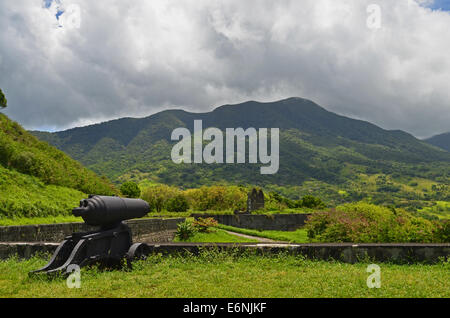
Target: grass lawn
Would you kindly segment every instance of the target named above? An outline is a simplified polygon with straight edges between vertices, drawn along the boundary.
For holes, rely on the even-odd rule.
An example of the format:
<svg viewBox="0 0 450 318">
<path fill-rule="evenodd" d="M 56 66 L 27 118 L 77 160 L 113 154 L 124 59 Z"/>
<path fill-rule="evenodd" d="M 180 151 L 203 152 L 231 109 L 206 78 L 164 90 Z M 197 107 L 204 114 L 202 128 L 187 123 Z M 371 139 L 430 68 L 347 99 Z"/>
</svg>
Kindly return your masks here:
<svg viewBox="0 0 450 318">
<path fill-rule="evenodd" d="M 255 236 L 267 238 L 278 241 L 284 241 L 294 243 L 309 243 L 307 233 L 305 229 L 299 229 L 295 231 L 274 231 L 270 230 L 264 231 L 260 231 L 256 230 L 239 228 L 225 225 L 219 224 L 219 228 L 239 233 Z"/>
<path fill-rule="evenodd" d="M 191 238 L 185 241 L 182 241 L 177 238 L 174 239 L 174 242 L 188 242 L 205 243 L 209 242 L 214 243 L 253 243 L 258 242 L 257 240 L 249 239 L 229 234 L 225 231 L 220 229 L 212 229 L 212 232 L 208 233 L 204 233 L 198 232 Z"/>
<path fill-rule="evenodd" d="M 369 289 L 366 284 L 369 273 L 366 272 L 367 264 L 358 263 L 353 265 L 335 262 L 315 261 L 305 260 L 299 257 L 283 255 L 275 256 L 258 256 L 252 255 L 242 256 L 205 250 L 200 256 L 173 256 L 163 257 L 159 255 L 150 256 L 146 261 L 136 262 L 132 271 L 100 271 L 94 268 L 81 270 L 81 288 L 68 289 L 65 279 L 56 279 L 50 280 L 45 277 L 28 277 L 28 271 L 38 268 L 46 263 L 44 259 L 36 257 L 25 261 L 14 259 L 0 261 L 0 297 L 187 297 L 219 297 L 224 298 L 247 297 L 404 297 L 450 297 L 450 262 L 445 262 L 435 265 L 401 265 L 381 264 L 381 288 Z"/>
</svg>

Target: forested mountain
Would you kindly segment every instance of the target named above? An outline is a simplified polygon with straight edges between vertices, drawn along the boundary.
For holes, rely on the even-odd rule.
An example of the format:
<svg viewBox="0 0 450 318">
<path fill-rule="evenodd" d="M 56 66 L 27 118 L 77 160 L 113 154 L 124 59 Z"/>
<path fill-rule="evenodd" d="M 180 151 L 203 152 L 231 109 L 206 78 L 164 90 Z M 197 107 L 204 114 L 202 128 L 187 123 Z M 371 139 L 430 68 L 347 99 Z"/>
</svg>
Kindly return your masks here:
<svg viewBox="0 0 450 318">
<path fill-rule="evenodd" d="M 450 154 L 424 142 L 403 131 L 387 131 L 368 122 L 344 117 L 328 111 L 311 101 L 299 98 L 291 98 L 271 103 L 247 102 L 236 105 L 226 105 L 206 113 L 192 113 L 181 110 L 167 110 L 145 118 L 125 118 L 55 133 L 33 132 L 35 136 L 54 145 L 96 172 L 106 175 L 117 182 L 131 179 L 138 181 L 145 179 L 188 187 L 221 182 L 251 184 L 301 185 L 304 181 L 313 180 L 333 184 L 341 184 L 356 178 L 358 174 L 400 174 L 404 176 L 421 177 L 436 180 L 447 180 L 450 173 Z M 238 165 L 220 164 L 173 164 L 170 154 L 175 142 L 170 140 L 172 131 L 178 127 L 188 127 L 192 133 L 194 120 L 203 120 L 203 127 L 231 128 L 280 128 L 280 171 L 274 175 L 260 175 L 259 165 L 243 164 Z"/>
<path fill-rule="evenodd" d="M 433 145 L 441 148 L 446 150 L 450 152 L 450 132 L 446 133 L 434 136 L 425 140 L 427 142 Z"/>
</svg>

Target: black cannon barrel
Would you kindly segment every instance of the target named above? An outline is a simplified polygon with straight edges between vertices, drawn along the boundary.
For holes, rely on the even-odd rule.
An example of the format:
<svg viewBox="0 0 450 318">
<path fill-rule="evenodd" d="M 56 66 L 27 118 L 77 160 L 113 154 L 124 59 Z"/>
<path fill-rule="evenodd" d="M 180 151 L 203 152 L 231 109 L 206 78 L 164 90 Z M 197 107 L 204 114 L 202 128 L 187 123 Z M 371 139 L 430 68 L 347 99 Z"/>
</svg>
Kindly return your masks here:
<svg viewBox="0 0 450 318">
<path fill-rule="evenodd" d="M 139 199 L 133 199 L 108 196 L 90 195 L 89 198 L 80 201 L 80 207 L 73 209 L 72 213 L 76 216 L 81 216 L 86 224 L 95 226 L 108 225 L 113 225 L 125 220 L 144 217 L 151 209 L 146 201 Z"/>
</svg>

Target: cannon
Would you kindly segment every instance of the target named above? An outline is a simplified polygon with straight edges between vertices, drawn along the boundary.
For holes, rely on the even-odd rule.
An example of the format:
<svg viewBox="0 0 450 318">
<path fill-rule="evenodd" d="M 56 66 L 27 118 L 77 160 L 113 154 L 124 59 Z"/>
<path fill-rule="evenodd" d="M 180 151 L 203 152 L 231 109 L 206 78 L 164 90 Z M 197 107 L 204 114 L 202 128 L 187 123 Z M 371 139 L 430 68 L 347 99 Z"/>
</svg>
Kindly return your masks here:
<svg viewBox="0 0 450 318">
<path fill-rule="evenodd" d="M 30 275 L 41 273 L 54 274 L 63 273 L 67 273 L 69 266 L 74 265 L 81 267 L 97 263 L 104 267 L 109 267 L 120 266 L 123 259 L 130 261 L 142 255 L 147 246 L 145 243 L 137 243 L 133 245 L 131 230 L 124 221 L 145 216 L 150 210 L 148 203 L 140 199 L 132 199 L 117 197 L 94 195 L 89 195 L 89 198 L 80 201 L 80 206 L 72 210 L 73 215 L 82 217 L 85 223 L 89 225 L 98 227 L 98 230 L 73 234 L 65 238 L 63 242 L 59 245 L 48 264 L 40 269 L 30 272 Z"/>
</svg>

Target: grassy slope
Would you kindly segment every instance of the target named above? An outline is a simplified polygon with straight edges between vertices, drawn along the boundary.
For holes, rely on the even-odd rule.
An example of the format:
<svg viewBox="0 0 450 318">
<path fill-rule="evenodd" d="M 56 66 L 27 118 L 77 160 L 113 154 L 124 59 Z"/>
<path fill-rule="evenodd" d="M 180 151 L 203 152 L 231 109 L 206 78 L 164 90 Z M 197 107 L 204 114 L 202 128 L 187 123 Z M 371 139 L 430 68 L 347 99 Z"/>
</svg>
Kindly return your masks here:
<svg viewBox="0 0 450 318">
<path fill-rule="evenodd" d="M 260 256 L 234 257 L 223 254 L 206 253 L 200 257 L 151 256 L 148 260 L 134 263 L 133 272 L 119 271 L 109 271 L 103 272 L 93 269 L 89 270 L 83 269 L 81 273 L 81 289 L 68 289 L 64 279 L 28 278 L 28 271 L 41 267 L 47 262 L 43 259 L 35 258 L 25 261 L 9 260 L 0 262 L 0 297 L 186 297 L 220 297 L 224 298 L 245 297 L 286 297 L 290 298 L 305 297 L 450 297 L 450 271 L 449 262 L 435 265 L 401 265 L 381 264 L 381 288 L 369 289 L 365 283 L 369 275 L 366 271 L 368 264 L 360 263 L 352 265 L 334 262 L 307 261 L 293 256 L 265 257 Z"/>
<path fill-rule="evenodd" d="M 24 174 L 22 174 L 14 170 L 10 170 L 0 166 L 0 225 L 3 217 L 11 220 L 8 222 L 19 223 L 23 223 L 19 220 L 15 220 L 15 218 L 22 218 L 45 217 L 68 214 L 73 207 L 77 206 L 79 202 L 86 194 L 74 189 L 53 185 L 47 185 L 37 178 Z"/>
<path fill-rule="evenodd" d="M 44 142 L 40 141 L 25 130 L 18 124 L 10 120 L 4 115 L 0 113 L 0 219 L 11 218 L 20 218 L 15 222 L 21 223 L 22 218 L 38 217 L 42 218 L 59 215 L 67 215 L 87 193 L 106 194 L 113 194 L 118 193 L 108 180 L 101 178 L 62 152 Z"/>
<path fill-rule="evenodd" d="M 46 184 L 50 184 L 62 186 L 75 189 L 85 193 L 112 194 L 118 193 L 107 180 L 98 176 L 93 172 L 85 168 L 78 162 L 72 159 L 61 151 L 46 143 L 39 140 L 21 127 L 18 123 L 12 121 L 6 116 L 0 113 L 0 163 L 3 167 L 16 170 L 21 173 L 28 175 L 35 176 Z"/>
</svg>

